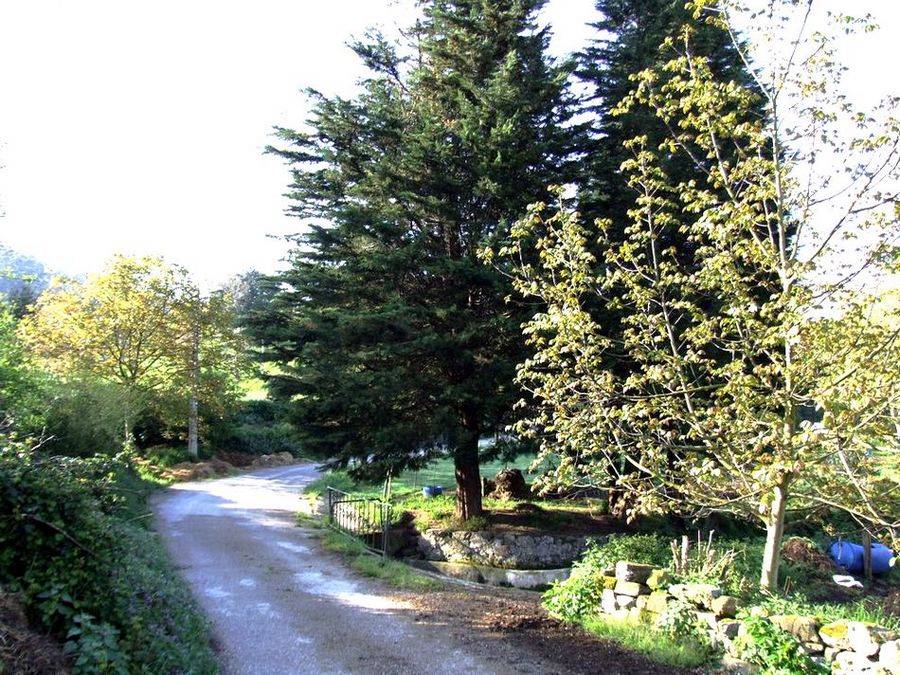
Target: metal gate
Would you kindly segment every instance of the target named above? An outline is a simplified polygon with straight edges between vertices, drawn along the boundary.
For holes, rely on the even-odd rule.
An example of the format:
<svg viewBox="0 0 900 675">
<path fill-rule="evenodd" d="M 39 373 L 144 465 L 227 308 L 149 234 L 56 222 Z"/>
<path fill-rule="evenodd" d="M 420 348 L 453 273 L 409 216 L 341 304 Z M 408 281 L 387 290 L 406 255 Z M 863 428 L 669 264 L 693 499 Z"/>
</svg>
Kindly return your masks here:
<svg viewBox="0 0 900 675">
<path fill-rule="evenodd" d="M 391 517 L 391 504 L 378 498 L 354 496 L 331 487 L 327 487 L 325 496 L 328 524 L 332 528 L 360 539 L 366 547 L 387 557 L 389 550 L 389 540 Z"/>
</svg>

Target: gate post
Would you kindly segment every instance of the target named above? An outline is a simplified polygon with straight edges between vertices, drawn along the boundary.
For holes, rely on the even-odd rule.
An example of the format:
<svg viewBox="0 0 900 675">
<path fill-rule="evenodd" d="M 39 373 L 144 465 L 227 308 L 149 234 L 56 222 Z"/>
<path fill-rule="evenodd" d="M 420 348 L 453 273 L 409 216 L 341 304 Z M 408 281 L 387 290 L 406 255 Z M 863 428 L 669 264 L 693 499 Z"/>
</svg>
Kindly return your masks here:
<svg viewBox="0 0 900 675">
<path fill-rule="evenodd" d="M 327 521 L 329 525 L 333 525 L 334 520 L 333 515 L 333 506 L 332 487 L 326 487 L 326 501 L 327 517 Z"/>
<path fill-rule="evenodd" d="M 388 503 L 382 503 L 382 541 L 383 559 L 387 559 L 388 555 L 389 545 L 390 519 L 390 513 L 391 505 Z"/>
</svg>

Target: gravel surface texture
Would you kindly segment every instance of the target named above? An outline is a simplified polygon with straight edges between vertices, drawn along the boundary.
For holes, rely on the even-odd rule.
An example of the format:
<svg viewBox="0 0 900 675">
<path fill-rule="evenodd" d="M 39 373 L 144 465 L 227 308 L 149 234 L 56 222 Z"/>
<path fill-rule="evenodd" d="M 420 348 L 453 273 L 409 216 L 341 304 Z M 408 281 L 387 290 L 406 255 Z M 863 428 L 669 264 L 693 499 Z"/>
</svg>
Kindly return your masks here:
<svg viewBox="0 0 900 675">
<path fill-rule="evenodd" d="M 256 471 L 224 479 L 178 484 L 155 498 L 156 526 L 172 555 L 210 619 L 223 672 L 247 674 L 330 673 L 650 673 L 673 672 L 553 620 L 540 609 L 536 594 L 498 590 L 471 590 L 448 586 L 446 590 L 423 594 L 398 592 L 348 571 L 339 558 L 319 548 L 316 531 L 296 526 L 295 514 L 301 509 L 300 489 L 317 475 L 314 465 L 307 464 Z"/>
</svg>

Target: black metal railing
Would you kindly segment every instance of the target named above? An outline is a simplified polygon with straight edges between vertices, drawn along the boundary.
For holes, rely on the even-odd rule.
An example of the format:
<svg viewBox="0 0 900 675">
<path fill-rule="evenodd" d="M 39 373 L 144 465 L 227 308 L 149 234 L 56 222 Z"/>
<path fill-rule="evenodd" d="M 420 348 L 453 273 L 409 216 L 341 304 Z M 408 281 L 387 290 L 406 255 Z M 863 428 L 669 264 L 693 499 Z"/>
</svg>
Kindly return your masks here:
<svg viewBox="0 0 900 675">
<path fill-rule="evenodd" d="M 330 527 L 361 540 L 366 547 L 387 557 L 389 553 L 389 545 L 391 514 L 391 504 L 378 498 L 355 496 L 328 486 L 325 493 L 325 504 L 327 511 L 327 521 Z"/>
</svg>

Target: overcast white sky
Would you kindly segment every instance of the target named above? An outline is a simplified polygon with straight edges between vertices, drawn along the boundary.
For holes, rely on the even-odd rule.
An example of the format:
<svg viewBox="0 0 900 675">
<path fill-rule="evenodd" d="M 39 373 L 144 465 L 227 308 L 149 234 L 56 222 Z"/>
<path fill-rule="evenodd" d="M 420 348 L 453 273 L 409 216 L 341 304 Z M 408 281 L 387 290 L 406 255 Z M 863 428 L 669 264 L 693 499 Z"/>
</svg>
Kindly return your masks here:
<svg viewBox="0 0 900 675">
<path fill-rule="evenodd" d="M 74 275 L 97 269 L 112 253 L 159 254 L 188 267 L 207 286 L 247 269 L 273 270 L 284 253 L 285 243 L 266 236 L 297 231 L 300 222 L 283 215 L 287 171 L 277 158 L 261 155 L 273 125 L 300 126 L 307 106 L 299 90 L 309 85 L 329 93 L 349 93 L 361 70 L 345 43 L 371 26 L 406 25 L 413 14 L 412 1 L 342 0 L 141 0 L 0 0 L 0 166 L 0 206 L 7 214 L 0 221 L 0 242 L 36 257 L 54 269 Z M 900 3 L 895 0 L 855 0 L 852 11 L 872 10 L 883 26 L 881 34 L 852 45 L 855 89 L 861 93 L 900 91 L 898 84 Z M 579 48 L 591 35 L 584 23 L 594 17 L 593 0 L 552 0 L 545 16 L 555 30 L 553 51 L 559 55 Z"/>
</svg>

